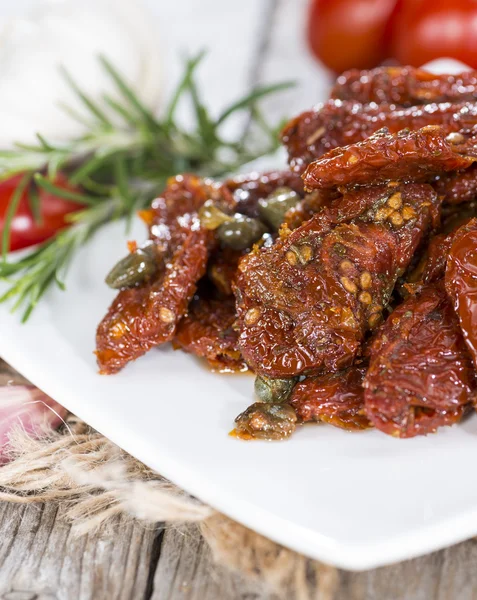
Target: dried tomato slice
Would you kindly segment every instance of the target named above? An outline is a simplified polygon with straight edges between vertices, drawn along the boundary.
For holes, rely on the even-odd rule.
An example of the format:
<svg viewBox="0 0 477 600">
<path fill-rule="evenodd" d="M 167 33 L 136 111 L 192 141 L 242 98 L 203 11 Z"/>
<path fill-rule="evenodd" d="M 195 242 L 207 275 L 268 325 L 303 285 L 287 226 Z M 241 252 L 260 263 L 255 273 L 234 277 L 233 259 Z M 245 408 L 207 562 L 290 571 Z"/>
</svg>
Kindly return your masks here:
<svg viewBox="0 0 477 600">
<path fill-rule="evenodd" d="M 453 237 L 452 234 L 439 234 L 432 238 L 424 254 L 415 269 L 409 275 L 406 279 L 404 286 L 409 292 L 414 293 L 419 290 L 425 285 L 439 281 L 444 277 L 447 259 L 448 254 L 451 246 Z"/>
<path fill-rule="evenodd" d="M 433 184 L 438 194 L 444 196 L 444 202 L 450 204 L 459 204 L 471 202 L 477 198 L 477 165 L 473 165 L 464 171 L 450 174 L 444 174 Z"/>
<path fill-rule="evenodd" d="M 287 211 L 284 222 L 288 228 L 295 229 L 311 218 L 315 214 L 323 210 L 324 208 L 332 206 L 334 201 L 339 199 L 343 196 L 336 190 L 315 190 L 311 193 L 305 195 L 303 199 L 294 207 Z"/>
<path fill-rule="evenodd" d="M 470 351 L 474 363 L 477 367 L 477 241 L 477 219 L 472 219 L 471 221 L 459 229 L 454 236 L 448 258 L 445 279 L 446 290 L 452 299 L 466 343 Z"/>
<path fill-rule="evenodd" d="M 220 293 L 226 296 L 233 296 L 233 291 L 232 287 L 236 277 L 239 260 L 243 256 L 244 252 L 225 247 L 218 247 L 213 253 L 209 260 L 207 271 L 208 277 Z"/>
<path fill-rule="evenodd" d="M 343 100 L 352 100 L 363 103 L 372 102 L 380 103 L 384 102 L 406 106 L 439 102 L 458 102 L 477 100 L 477 71 L 465 71 L 455 75 L 445 74 L 437 75 L 424 70 L 406 66 L 407 67 L 379 67 L 374 69 L 361 71 L 356 69 L 349 70 L 337 78 L 330 97 Z"/>
<path fill-rule="evenodd" d="M 462 102 L 458 104 L 444 103 L 402 108 L 387 104 L 363 104 L 351 101 L 329 100 L 329 101 L 297 116 L 287 124 L 282 132 L 282 142 L 288 150 L 290 169 L 301 174 L 309 163 L 319 158 L 331 149 L 356 143 L 364 140 L 377 131 L 385 127 L 391 133 L 396 133 L 406 128 L 414 130 L 430 125 L 440 125 L 448 133 L 470 128 L 477 124 L 477 104 L 473 102 Z"/>
<path fill-rule="evenodd" d="M 477 129 L 447 134 L 445 130 L 437 126 L 428 126 L 415 131 L 404 130 L 396 134 L 390 134 L 385 131 L 378 132 L 361 142 L 332 150 L 308 166 L 303 175 L 306 188 L 311 190 L 317 188 L 332 188 L 340 186 L 372 185 L 393 180 L 414 181 L 431 181 L 442 172 L 463 170 L 471 166 L 477 159 Z"/>
<path fill-rule="evenodd" d="M 363 381 L 366 371 L 366 366 L 353 366 L 343 371 L 306 379 L 295 386 L 289 402 L 296 412 L 298 419 L 303 422 L 312 421 L 322 421 L 341 428 L 351 430 L 359 430 L 368 428 L 372 426 L 364 411 L 364 394 Z"/>
<path fill-rule="evenodd" d="M 443 204 L 441 212 L 441 224 L 440 231 L 443 233 L 455 233 L 457 229 L 467 223 L 473 218 L 477 217 L 477 200 L 473 200 L 464 204 Z"/>
<path fill-rule="evenodd" d="M 179 323 L 173 343 L 175 347 L 194 354 L 207 360 L 212 370 L 223 372 L 242 371 L 248 369 L 241 356 L 238 346 L 238 332 L 232 328 L 236 318 L 234 297 L 216 298 L 212 292 L 202 287 L 189 305 L 188 314 Z"/>
<path fill-rule="evenodd" d="M 398 276 L 403 273 L 425 233 L 431 225 L 438 200 L 432 186 L 412 184 L 397 186 L 379 186 L 350 192 L 332 209 L 324 210 L 299 228 L 280 239 L 270 248 L 256 249 L 240 261 L 236 287 L 238 322 L 240 329 L 239 343 L 245 360 L 260 375 L 285 378 L 301 374 L 318 374 L 324 370 L 336 371 L 350 366 L 368 329 L 378 324 Z"/>
<path fill-rule="evenodd" d="M 400 290 L 406 298 L 408 293 L 415 293 L 420 290 L 423 286 L 440 281 L 444 278 L 448 257 L 454 240 L 460 228 L 466 224 L 477 215 L 477 203 L 471 202 L 463 206 L 459 205 L 449 205 L 443 208 L 441 216 L 441 225 L 439 228 L 440 233 L 431 237 L 427 247 L 417 264 L 407 276 Z"/>
<path fill-rule="evenodd" d="M 114 373 L 155 346 L 170 340 L 174 337 L 177 324 L 186 312 L 188 305 L 196 290 L 197 281 L 204 275 L 210 251 L 214 244 L 213 232 L 202 228 L 196 212 L 206 200 L 221 194 L 221 190 L 216 186 L 189 174 L 171 180 L 163 195 L 154 201 L 150 210 L 144 211 L 143 216 L 149 227 L 151 236 L 158 248 L 159 261 L 157 274 L 146 284 L 135 288 L 121 290 L 113 302 L 107 314 L 98 327 L 96 356 L 101 372 L 107 374 Z M 233 202 L 231 198 L 225 197 L 223 202 Z"/>
<path fill-rule="evenodd" d="M 433 432 L 440 426 L 453 424 L 461 418 L 474 395 L 475 385 L 473 367 L 452 304 L 441 285 L 433 285 L 423 289 L 421 293 L 410 297 L 393 312 L 376 334 L 370 347 L 370 365 L 364 381 L 366 414 L 376 428 L 396 437 L 406 438 Z"/>
</svg>

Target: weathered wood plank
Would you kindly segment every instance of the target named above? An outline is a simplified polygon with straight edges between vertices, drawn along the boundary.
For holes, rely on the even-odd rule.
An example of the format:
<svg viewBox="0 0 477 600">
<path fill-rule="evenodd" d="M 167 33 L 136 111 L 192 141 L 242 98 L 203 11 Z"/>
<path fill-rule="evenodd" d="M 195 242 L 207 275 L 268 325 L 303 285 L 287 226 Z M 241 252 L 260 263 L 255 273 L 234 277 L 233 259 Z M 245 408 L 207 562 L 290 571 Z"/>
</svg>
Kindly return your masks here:
<svg viewBox="0 0 477 600">
<path fill-rule="evenodd" d="M 340 572 L 340 592 L 350 600 L 437 600 L 439 586 L 441 567 L 443 560 L 443 552 L 438 552 L 424 557 L 390 566 L 361 573 Z"/>
<path fill-rule="evenodd" d="M 104 533 L 77 538 L 72 535 L 71 527 L 58 517 L 55 504 L 26 506 L 4 503 L 0 507 L 0 599 L 5 600 L 15 600 L 19 592 L 37 599 L 55 598 L 59 600 L 96 600 L 100 599 L 123 600 L 146 598 L 151 560 L 156 553 L 155 544 L 161 528 L 147 528 L 129 523 L 119 519 Z"/>
<path fill-rule="evenodd" d="M 445 549 L 442 553 L 442 561 L 439 572 L 436 575 L 436 600 L 446 600 L 450 598 L 455 598 L 461 600 L 474 600 L 477 596 L 477 572 L 476 568 L 477 560 L 477 541 L 475 538 L 462 544 Z"/>
<path fill-rule="evenodd" d="M 472 600 L 477 598 L 477 541 L 470 540 L 448 549 L 409 561 L 361 573 L 339 571 L 339 585 L 331 597 L 310 580 L 308 591 L 310 599 L 331 600 L 455 600 Z M 278 597 L 259 590 L 255 584 L 214 565 L 209 549 L 205 546 L 196 530 L 190 528 L 185 531 L 168 530 L 165 534 L 158 565 L 155 573 L 152 600 L 214 600 L 218 598 L 225 600 L 271 600 Z M 294 598 L 293 592 L 284 589 L 281 598 Z"/>
<path fill-rule="evenodd" d="M 165 532 L 157 564 L 160 529 L 144 528 L 119 521 L 106 532 L 77 539 L 72 536 L 70 526 L 59 520 L 56 506 L 31 505 L 26 506 L 1 503 L 0 508 L 0 600 L 103 600 L 145 600 L 276 600 L 276 596 L 258 590 L 255 584 L 214 564 L 209 550 L 195 528 L 169 529 Z M 331 600 L 474 600 L 477 596 L 477 541 L 469 541 L 418 559 L 362 573 L 340 572 L 339 586 Z M 320 588 L 314 589 L 310 580 L 310 598 L 320 598 Z M 283 598 L 294 598 L 287 590 L 283 590 Z"/>
<path fill-rule="evenodd" d="M 26 379 L 14 369 L 4 361 L 0 357 L 0 386 L 11 385 L 20 385 L 29 384 L 29 381 Z"/>
<path fill-rule="evenodd" d="M 345 598 L 351 600 L 471 600 L 477 598 L 477 572 L 475 568 L 477 560 L 477 542 L 474 538 L 465 542 L 426 556 L 394 565 L 360 573 L 340 572 L 340 584 L 337 598 Z"/>
<path fill-rule="evenodd" d="M 257 585 L 244 579 L 241 575 L 232 573 L 214 564 L 210 551 L 195 527 L 190 527 L 179 530 L 173 528 L 166 530 L 162 544 L 159 560 L 154 578 L 152 600 L 277 600 L 276 596 L 257 591 Z"/>
</svg>

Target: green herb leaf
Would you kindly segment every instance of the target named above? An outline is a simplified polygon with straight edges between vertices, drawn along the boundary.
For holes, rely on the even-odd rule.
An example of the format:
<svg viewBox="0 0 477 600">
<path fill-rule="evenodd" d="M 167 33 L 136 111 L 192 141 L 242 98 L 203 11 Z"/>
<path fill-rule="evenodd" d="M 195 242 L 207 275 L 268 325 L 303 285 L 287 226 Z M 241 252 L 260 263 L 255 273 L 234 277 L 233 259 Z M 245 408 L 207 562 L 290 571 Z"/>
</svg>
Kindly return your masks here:
<svg viewBox="0 0 477 600">
<path fill-rule="evenodd" d="M 83 103 L 90 113 L 95 116 L 98 121 L 105 127 L 109 129 L 113 127 L 111 122 L 103 111 L 94 101 L 90 99 L 88 95 L 83 92 L 78 86 L 71 75 L 69 74 L 67 70 L 60 66 L 60 71 L 68 83 L 71 87 L 76 93 L 78 97 Z"/>
<path fill-rule="evenodd" d="M 240 110 L 246 109 L 250 110 L 258 100 L 275 93 L 289 89 L 296 85 L 296 82 L 290 81 L 256 88 L 249 94 L 232 104 L 224 110 L 218 118 L 216 124 L 217 126 L 221 124 L 232 114 Z"/>
<path fill-rule="evenodd" d="M 170 101 L 163 118 L 159 119 L 145 106 L 116 69 L 104 56 L 99 60 L 119 92 L 119 100 L 105 94 L 101 101 L 94 101 L 80 89 L 70 75 L 63 73 L 85 108 L 89 118 L 63 106 L 70 115 L 85 126 L 85 134 L 66 143 L 54 143 L 38 134 L 37 143 L 17 145 L 14 149 L 0 152 L 0 180 L 19 173 L 24 174 L 12 197 L 7 211 L 2 241 L 3 260 L 0 264 L 0 278 L 10 282 L 0 301 L 13 300 L 13 310 L 23 306 L 23 320 L 27 319 L 34 308 L 52 284 L 63 290 L 65 273 L 78 248 L 88 240 L 97 229 L 113 219 L 124 217 L 129 224 L 137 209 L 148 207 L 153 198 L 164 188 L 169 177 L 187 171 L 210 177 L 221 177 L 249 162 L 276 149 L 278 145 L 277 128 L 267 125 L 258 109 L 258 102 L 265 97 L 291 87 L 289 82 L 257 88 L 224 109 L 218 118 L 213 118 L 202 100 L 195 78 L 195 72 L 205 54 L 201 53 L 186 62 L 184 73 Z M 29 195 L 31 208 L 36 220 L 41 216 L 40 198 L 35 186 L 67 200 L 84 204 L 85 208 L 69 214 L 66 219 L 72 225 L 20 258 L 8 258 L 11 223 L 23 193 L 30 182 L 34 184 Z M 249 110 L 249 125 L 256 125 L 263 138 L 259 143 L 249 126 L 236 141 L 223 141 L 218 132 L 220 127 L 231 115 L 243 110 Z M 191 128 L 184 128 L 176 118 L 177 108 L 181 102 L 187 102 L 193 107 L 195 122 Z M 65 190 L 53 183 L 59 170 L 67 172 L 70 183 L 81 187 L 80 191 Z"/>
<path fill-rule="evenodd" d="M 146 108 L 133 91 L 125 82 L 122 77 L 105 56 L 100 56 L 100 61 L 106 71 L 111 77 L 124 98 L 137 113 L 147 122 L 154 126 L 154 127 L 158 125 L 152 113 Z"/>
<path fill-rule="evenodd" d="M 173 95 L 166 112 L 165 121 L 165 127 L 169 130 L 174 124 L 175 113 L 180 100 L 186 91 L 190 86 L 191 79 L 195 70 L 203 58 L 206 53 L 200 52 L 195 58 L 187 60 L 184 74 L 177 87 Z"/>
<path fill-rule="evenodd" d="M 55 196 L 74 202 L 79 203 L 93 205 L 97 204 L 100 200 L 100 198 L 93 196 L 89 196 L 85 194 L 71 191 L 60 187 L 54 184 L 50 179 L 46 178 L 39 173 L 34 174 L 34 180 L 37 185 L 48 192 L 49 192 Z"/>
</svg>

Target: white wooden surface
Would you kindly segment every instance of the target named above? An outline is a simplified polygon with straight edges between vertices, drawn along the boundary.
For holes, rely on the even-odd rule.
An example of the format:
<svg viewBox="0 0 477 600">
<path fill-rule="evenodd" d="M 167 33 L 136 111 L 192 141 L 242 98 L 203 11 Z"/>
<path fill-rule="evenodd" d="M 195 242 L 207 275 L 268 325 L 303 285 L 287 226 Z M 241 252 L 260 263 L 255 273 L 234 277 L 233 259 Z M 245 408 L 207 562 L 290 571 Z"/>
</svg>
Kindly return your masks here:
<svg viewBox="0 0 477 600">
<path fill-rule="evenodd" d="M 222 599 L 273 600 L 272 596 L 258 592 L 238 575 L 232 575 L 213 566 L 209 551 L 194 529 L 185 534 L 172 530 L 165 533 L 162 527 L 146 529 L 117 522 L 110 531 L 78 540 L 72 537 L 69 526 L 59 520 L 56 506 L 19 506 L 2 504 L 0 510 L 0 600 L 95 600 L 99 599 L 208 600 Z M 254 84 L 287 79 L 297 80 L 298 87 L 269 102 L 266 109 L 276 118 L 302 111 L 326 95 L 326 82 L 317 75 L 323 73 L 307 53 L 303 38 L 303 31 L 307 0 L 172 0 L 147 0 L 158 19 L 158 34 L 162 39 L 166 69 L 166 88 L 170 89 L 180 73 L 178 56 L 209 48 L 209 55 L 199 77 L 208 103 L 215 111 Z M 338 600 L 444 600 L 449 599 L 470 600 L 477 597 L 477 544 L 472 540 L 449 549 L 415 560 L 361 574 L 339 572 L 339 585 L 332 597 Z M 21 13 L 38 0 L 1 0 L 0 17 Z M 309 598 L 324 598 L 316 582 L 309 580 Z M 3 365 L 0 369 L 0 383 L 10 376 Z M 283 598 L 293 598 L 288 591 L 283 589 Z"/>
</svg>

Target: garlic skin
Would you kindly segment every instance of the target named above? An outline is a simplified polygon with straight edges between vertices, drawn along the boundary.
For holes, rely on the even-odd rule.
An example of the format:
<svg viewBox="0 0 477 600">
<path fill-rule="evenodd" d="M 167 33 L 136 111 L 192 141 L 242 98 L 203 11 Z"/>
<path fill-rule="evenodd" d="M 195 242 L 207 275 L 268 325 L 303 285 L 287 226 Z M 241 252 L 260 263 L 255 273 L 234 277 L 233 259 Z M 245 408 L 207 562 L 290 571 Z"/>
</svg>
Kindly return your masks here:
<svg viewBox="0 0 477 600">
<path fill-rule="evenodd" d="M 65 112 L 60 105 L 65 104 L 91 121 L 91 116 L 61 75 L 59 67 L 63 66 L 86 94 L 99 103 L 107 114 L 112 115 L 111 110 L 101 98 L 105 92 L 117 100 L 121 99 L 114 85 L 99 63 L 98 56 L 105 55 L 148 108 L 156 112 L 161 96 L 160 56 L 156 23 L 141 0 L 40 0 L 29 18 L 15 18 L 5 22 L 0 29 L 0 148 L 10 148 L 15 142 L 32 143 L 37 132 L 54 141 L 68 140 L 84 133 L 85 127 Z"/>
<path fill-rule="evenodd" d="M 61 424 L 68 411 L 37 388 L 30 385 L 0 386 L 0 465 L 9 459 L 8 450 L 10 436 L 16 429 L 20 428 L 28 434 L 35 436 L 50 432 Z"/>
</svg>

